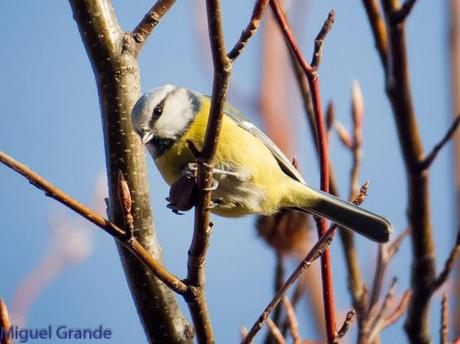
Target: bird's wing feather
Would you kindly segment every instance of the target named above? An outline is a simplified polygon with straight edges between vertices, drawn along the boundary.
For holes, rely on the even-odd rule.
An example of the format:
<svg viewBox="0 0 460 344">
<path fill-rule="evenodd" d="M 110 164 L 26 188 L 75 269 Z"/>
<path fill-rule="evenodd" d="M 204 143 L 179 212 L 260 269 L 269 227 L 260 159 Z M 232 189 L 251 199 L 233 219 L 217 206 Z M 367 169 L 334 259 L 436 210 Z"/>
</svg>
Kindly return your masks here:
<svg viewBox="0 0 460 344">
<path fill-rule="evenodd" d="M 247 119 L 235 108 L 231 104 L 226 103 L 224 107 L 224 113 L 237 123 L 239 126 L 249 132 L 257 138 L 261 140 L 270 151 L 277 161 L 283 171 L 288 175 L 294 179 L 302 183 L 306 184 L 306 183 L 301 175 L 296 169 L 291 162 L 273 142 L 266 135 Z"/>
</svg>

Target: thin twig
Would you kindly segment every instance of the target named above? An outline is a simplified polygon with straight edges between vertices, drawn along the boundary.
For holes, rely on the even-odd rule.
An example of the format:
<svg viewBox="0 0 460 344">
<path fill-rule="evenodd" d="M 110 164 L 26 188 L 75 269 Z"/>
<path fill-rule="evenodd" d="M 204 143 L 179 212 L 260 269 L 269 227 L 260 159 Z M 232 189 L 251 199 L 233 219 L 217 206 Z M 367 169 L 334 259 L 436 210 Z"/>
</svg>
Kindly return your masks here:
<svg viewBox="0 0 460 344">
<path fill-rule="evenodd" d="M 318 69 L 321 62 L 322 56 L 322 50 L 325 38 L 331 29 L 333 24 L 335 20 L 335 11 L 331 10 L 328 15 L 328 17 L 323 24 L 323 25 L 315 40 L 314 52 L 311 64 L 312 68 L 316 70 Z"/>
<path fill-rule="evenodd" d="M 11 342 L 11 336 L 7 335 L 8 332 L 9 334 L 10 327 L 10 323 L 7 306 L 6 305 L 2 298 L 0 298 L 0 344 L 10 344 Z"/>
<path fill-rule="evenodd" d="M 454 246 L 451 250 L 442 270 L 438 275 L 434 281 L 432 286 L 432 290 L 435 291 L 441 287 L 444 284 L 448 277 L 454 266 L 456 256 L 457 256 L 460 251 L 460 228 L 457 234 L 456 242 Z"/>
<path fill-rule="evenodd" d="M 387 29 L 378 4 L 378 0 L 363 0 L 363 2 L 375 40 L 375 44 L 382 64 L 386 72 L 388 66 L 388 36 Z"/>
<path fill-rule="evenodd" d="M 446 293 L 445 292 L 442 296 L 441 309 L 441 318 L 440 337 L 440 344 L 448 344 L 448 297 Z"/>
<path fill-rule="evenodd" d="M 380 333 L 384 327 L 386 315 L 390 306 L 390 302 L 394 296 L 394 291 L 397 280 L 398 279 L 394 278 L 393 279 L 380 308 L 378 312 L 373 321 L 372 327 L 369 333 L 368 342 L 372 343 L 374 339 Z"/>
<path fill-rule="evenodd" d="M 285 344 L 286 342 L 280 330 L 274 322 L 269 318 L 267 320 L 267 324 L 272 335 L 278 344 Z"/>
<path fill-rule="evenodd" d="M 246 46 L 250 38 L 254 36 L 259 26 L 265 10 L 270 0 L 257 0 L 254 6 L 251 18 L 249 23 L 242 33 L 240 38 L 232 49 L 226 56 L 233 61 L 238 57 Z"/>
<path fill-rule="evenodd" d="M 137 46 L 136 49 L 136 55 L 138 54 L 147 39 L 156 26 L 157 26 L 161 19 L 169 10 L 175 3 L 176 0 L 158 0 L 147 13 L 146 13 L 144 17 L 139 23 L 133 30 L 131 34 L 135 41 Z"/>
<path fill-rule="evenodd" d="M 397 238 L 393 242 L 388 245 L 380 245 L 378 254 L 376 271 L 374 277 L 373 284 L 369 304 L 369 310 L 378 302 L 382 288 L 384 278 L 386 270 L 391 259 L 397 252 L 404 238 L 407 237 L 410 232 L 408 228 L 406 230 L 399 234 Z"/>
<path fill-rule="evenodd" d="M 250 343 L 261 328 L 273 310 L 278 304 L 291 286 L 305 270 L 309 268 L 313 262 L 321 256 L 329 246 L 336 229 L 336 226 L 332 226 L 318 241 L 307 254 L 303 260 L 289 277 L 284 284 L 273 298 L 254 324 L 246 337 L 242 342 L 244 344 Z"/>
<path fill-rule="evenodd" d="M 134 253 L 136 257 L 150 269 L 154 275 L 167 285 L 171 289 L 180 294 L 185 294 L 187 290 L 187 286 L 178 278 L 165 269 L 156 259 L 152 257 L 138 241 L 133 238 L 132 242 L 126 240 L 126 232 L 122 229 L 77 201 L 49 182 L 26 166 L 15 160 L 0 150 L 0 162 L 14 170 L 26 178 L 33 185 L 45 192 L 45 195 L 54 199 L 71 209 L 102 229 L 107 233 L 115 238 L 124 246 Z"/>
<path fill-rule="evenodd" d="M 351 310 L 347 312 L 346 317 L 340 329 L 337 331 L 336 340 L 343 338 L 346 334 L 350 328 L 354 320 L 356 314 L 355 310 Z"/>
<path fill-rule="evenodd" d="M 318 135 L 318 145 L 320 155 L 321 189 L 325 192 L 329 192 L 329 164 L 327 144 L 327 138 L 322 110 L 319 87 L 319 79 L 317 73 L 317 68 L 321 59 L 322 47 L 322 42 L 329 31 L 334 20 L 335 14 L 332 10 L 317 37 L 318 44 L 315 44 L 315 51 L 313 56 L 314 67 L 307 62 L 303 56 L 297 43 L 290 29 L 281 6 L 278 0 L 270 0 L 270 5 L 287 42 L 290 48 L 296 57 L 306 76 L 311 90 L 315 118 Z M 325 314 L 326 330 L 328 341 L 332 342 L 335 336 L 336 331 L 332 276 L 330 254 L 327 250 L 321 258 L 321 267 L 323 287 L 323 299 Z M 318 237 L 325 234 L 327 230 L 326 219 L 317 219 Z"/>
<path fill-rule="evenodd" d="M 454 120 L 447 132 L 445 134 L 443 138 L 436 144 L 428 155 L 421 161 L 420 166 L 421 169 L 428 169 L 436 158 L 438 154 L 441 150 L 453 136 L 460 124 L 460 115 L 458 115 Z"/>
<path fill-rule="evenodd" d="M 386 328 L 398 321 L 406 311 L 411 297 L 412 296 L 412 292 L 409 288 L 403 295 L 398 305 L 395 309 L 385 320 L 383 328 Z"/>
<path fill-rule="evenodd" d="M 300 344 L 301 342 L 301 337 L 299 333 L 298 323 L 296 315 L 293 306 L 286 295 L 283 298 L 283 303 L 286 310 L 288 326 L 288 328 L 293 339 L 293 343 L 296 344 Z"/>
</svg>

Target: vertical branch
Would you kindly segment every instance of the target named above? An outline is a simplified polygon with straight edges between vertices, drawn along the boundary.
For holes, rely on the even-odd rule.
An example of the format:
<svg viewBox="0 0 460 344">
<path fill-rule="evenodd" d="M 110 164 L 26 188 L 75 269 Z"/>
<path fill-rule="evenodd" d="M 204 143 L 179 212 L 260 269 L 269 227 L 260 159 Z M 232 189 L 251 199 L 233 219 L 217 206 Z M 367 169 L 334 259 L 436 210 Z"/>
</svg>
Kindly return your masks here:
<svg viewBox="0 0 460 344">
<path fill-rule="evenodd" d="M 413 260 L 411 275 L 411 285 L 413 293 L 409 305 L 405 326 L 406 334 L 412 343 L 430 343 L 429 314 L 430 300 L 435 287 L 436 278 L 435 273 L 435 260 L 433 236 L 431 225 L 431 221 L 428 168 L 429 164 L 425 166 L 425 156 L 414 109 L 410 84 L 406 36 L 406 19 L 416 1 L 408 1 L 401 8 L 399 1 L 389 0 L 382 0 L 382 6 L 386 21 L 386 31 L 388 35 L 388 46 L 383 50 L 379 49 L 380 54 L 386 54 L 382 60 L 383 68 L 385 73 L 386 91 L 394 114 L 400 146 L 404 162 L 408 187 L 408 218 L 412 233 L 411 239 Z M 370 23 L 373 28 L 381 18 L 379 12 L 372 16 L 368 13 Z M 374 30 L 374 37 L 377 46 L 384 46 L 385 39 Z M 363 0 L 363 5 L 368 6 L 369 1 Z"/>
<path fill-rule="evenodd" d="M 307 79 L 311 92 L 317 132 L 318 146 L 320 159 L 321 181 L 321 189 L 326 192 L 329 192 L 329 165 L 327 143 L 327 138 L 322 110 L 319 87 L 319 80 L 317 72 L 321 58 L 323 41 L 332 26 L 335 19 L 335 12 L 331 11 L 315 41 L 315 49 L 311 65 L 306 62 L 292 34 L 278 0 L 271 0 L 270 3 L 274 14 L 289 46 L 304 72 Z M 321 267 L 323 286 L 323 299 L 325 311 L 326 327 L 327 338 L 329 343 L 333 342 L 336 334 L 335 314 L 334 305 L 332 276 L 330 252 L 327 249 L 321 257 Z M 317 219 L 318 234 L 319 238 L 327 232 L 327 224 L 325 219 Z"/>
<path fill-rule="evenodd" d="M 212 330 L 206 302 L 204 285 L 205 281 L 205 268 L 206 256 L 212 224 L 210 222 L 209 207 L 211 203 L 212 170 L 213 160 L 217 150 L 217 144 L 222 123 L 223 109 L 228 87 L 232 64 L 225 51 L 220 0 L 207 0 L 206 4 L 209 34 L 214 68 L 214 76 L 211 106 L 203 148 L 197 157 L 198 167 L 197 184 L 198 188 L 195 212 L 195 225 L 193 237 L 189 252 L 187 283 L 192 286 L 193 296 L 187 300 L 194 321 L 199 342 L 208 343 L 214 342 Z"/>
<path fill-rule="evenodd" d="M 124 223 L 123 211 L 117 201 L 117 175 L 119 170 L 123 173 L 131 189 L 134 207 L 132 213 L 134 219 L 135 237 L 150 253 L 156 259 L 161 259 L 161 248 L 156 238 L 151 210 L 144 152 L 139 140 L 132 128 L 130 118 L 131 109 L 140 94 L 140 80 L 139 69 L 136 59 L 138 49 L 132 36 L 123 32 L 119 25 L 110 0 L 89 0 L 85 1 L 69 0 L 71 7 L 96 78 L 101 108 L 109 189 L 109 215 L 110 221 L 122 227 Z M 126 249 L 119 246 L 119 251 L 134 300 L 148 338 L 153 342 L 162 342 L 172 340 L 182 343 L 190 343 L 194 333 L 180 312 L 172 292 Z"/>
</svg>

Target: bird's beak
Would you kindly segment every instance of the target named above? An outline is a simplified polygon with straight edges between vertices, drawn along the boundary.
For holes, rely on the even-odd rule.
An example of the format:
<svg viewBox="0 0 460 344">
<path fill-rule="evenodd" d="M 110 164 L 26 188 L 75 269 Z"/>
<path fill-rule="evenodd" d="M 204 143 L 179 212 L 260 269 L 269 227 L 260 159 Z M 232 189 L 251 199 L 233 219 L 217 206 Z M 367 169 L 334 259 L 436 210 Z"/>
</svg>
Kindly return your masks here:
<svg viewBox="0 0 460 344">
<path fill-rule="evenodd" d="M 141 141 L 144 146 L 146 144 L 153 138 L 154 134 L 150 131 L 144 131 L 141 136 Z"/>
</svg>

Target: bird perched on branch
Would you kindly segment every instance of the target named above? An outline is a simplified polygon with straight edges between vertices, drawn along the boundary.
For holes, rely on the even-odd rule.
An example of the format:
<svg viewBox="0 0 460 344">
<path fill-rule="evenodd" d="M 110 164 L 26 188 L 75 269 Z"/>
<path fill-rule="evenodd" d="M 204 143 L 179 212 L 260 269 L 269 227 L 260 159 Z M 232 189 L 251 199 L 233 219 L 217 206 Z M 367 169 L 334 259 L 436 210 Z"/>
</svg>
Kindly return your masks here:
<svg viewBox="0 0 460 344">
<path fill-rule="evenodd" d="M 252 214 L 273 214 L 284 208 L 292 208 L 327 218 L 344 228 L 357 232 L 377 242 L 388 242 L 392 228 L 390 223 L 385 219 L 350 203 L 308 186 L 300 174 L 275 144 L 235 108 L 226 102 L 224 109 L 223 121 L 215 158 L 213 174 L 216 182 L 212 195 L 213 205 L 212 212 L 225 217 L 234 217 Z M 137 102 L 132 111 L 132 123 L 142 142 L 146 146 L 165 181 L 170 185 L 178 182 L 185 176 L 193 176 L 196 159 L 190 147 L 190 142 L 200 150 L 203 144 L 208 120 L 211 98 L 188 89 L 172 85 L 166 85 L 146 92 Z"/>
</svg>

